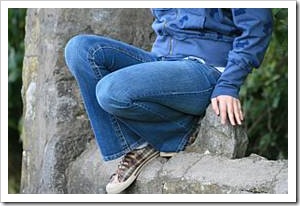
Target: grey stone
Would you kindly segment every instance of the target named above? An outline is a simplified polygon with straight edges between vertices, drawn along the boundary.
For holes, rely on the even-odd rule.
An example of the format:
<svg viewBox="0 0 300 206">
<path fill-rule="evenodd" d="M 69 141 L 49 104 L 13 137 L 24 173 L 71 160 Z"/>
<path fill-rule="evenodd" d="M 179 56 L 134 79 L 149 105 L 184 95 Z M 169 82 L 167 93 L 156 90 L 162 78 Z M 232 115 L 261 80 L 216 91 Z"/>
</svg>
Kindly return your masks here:
<svg viewBox="0 0 300 206">
<path fill-rule="evenodd" d="M 66 175 L 67 183 L 66 187 L 67 189 L 67 193 L 83 193 L 94 194 L 105 193 L 105 187 L 111 175 L 115 170 L 119 161 L 119 159 L 113 161 L 105 162 L 102 159 L 100 155 L 99 150 L 94 140 L 89 143 L 89 144 L 86 150 L 74 161 L 70 164 L 66 171 Z"/>
<path fill-rule="evenodd" d="M 68 40 L 75 35 L 83 33 L 91 33 L 112 37 L 149 50 L 154 37 L 151 29 L 152 17 L 149 9 L 108 9 L 28 9 L 26 21 L 25 52 L 23 64 L 23 83 L 22 94 L 24 105 L 24 124 L 22 133 L 23 151 L 21 193 L 64 193 L 76 191 L 71 186 L 71 180 L 66 174 L 67 170 L 70 174 L 79 174 L 70 170 L 71 166 L 75 168 L 75 161 L 82 154 L 88 154 L 90 142 L 94 137 L 82 101 L 76 82 L 66 67 L 64 60 L 64 48 Z M 92 191 L 96 192 L 100 189 Z"/>
<path fill-rule="evenodd" d="M 66 67 L 64 60 L 64 47 L 68 40 L 76 34 L 85 33 L 98 34 L 121 40 L 140 47 L 149 50 L 154 39 L 154 34 L 151 28 L 152 18 L 149 9 L 28 9 L 26 21 L 25 54 L 23 65 L 23 83 L 22 94 L 24 105 L 24 123 L 22 133 L 23 149 L 21 193 L 53 193 L 96 194 L 105 193 L 105 188 L 110 176 L 116 168 L 120 159 L 107 162 L 103 161 L 88 120 L 76 82 Z M 169 159 L 160 157 L 149 163 L 143 170 L 135 182 L 124 193 L 240 193 L 244 194 L 263 193 L 287 193 L 288 186 L 287 182 L 288 170 L 287 160 L 279 161 L 271 161 L 254 154 L 248 157 L 244 157 L 248 140 L 245 131 L 242 127 L 233 127 L 228 124 L 221 125 L 220 120 L 209 107 L 204 118 L 200 123 L 200 131 L 195 142 L 184 151 Z"/>
<path fill-rule="evenodd" d="M 164 181 L 163 192 L 166 193 L 203 193 L 212 194 L 227 193 L 240 194 L 245 192 L 250 193 L 287 193 L 287 174 L 284 169 L 287 169 L 287 161 L 270 161 L 263 158 L 256 159 L 254 160 L 251 156 L 239 159 L 229 159 L 222 156 L 212 155 L 208 155 L 196 153 L 181 152 L 165 164 L 162 169 L 160 178 Z M 195 162 L 192 164 L 186 160 L 190 159 L 191 153 Z M 274 184 L 276 185 L 275 190 L 274 189 Z"/>
<path fill-rule="evenodd" d="M 35 99 L 36 84 L 35 82 L 31 82 L 26 92 L 26 97 L 25 95 L 27 106 L 27 108 L 24 119 L 34 119 L 35 117 L 34 104 L 35 106 L 36 97 Z"/>
<path fill-rule="evenodd" d="M 217 154 L 225 156 L 229 158 L 239 158 L 244 157 L 247 149 L 248 142 L 248 138 L 245 129 L 241 126 L 232 126 L 228 121 L 225 125 L 221 124 L 220 116 L 216 116 L 210 104 L 206 111 L 206 115 L 199 123 L 200 130 L 195 141 L 188 149 L 188 151 L 202 153 L 206 153 Z"/>
</svg>

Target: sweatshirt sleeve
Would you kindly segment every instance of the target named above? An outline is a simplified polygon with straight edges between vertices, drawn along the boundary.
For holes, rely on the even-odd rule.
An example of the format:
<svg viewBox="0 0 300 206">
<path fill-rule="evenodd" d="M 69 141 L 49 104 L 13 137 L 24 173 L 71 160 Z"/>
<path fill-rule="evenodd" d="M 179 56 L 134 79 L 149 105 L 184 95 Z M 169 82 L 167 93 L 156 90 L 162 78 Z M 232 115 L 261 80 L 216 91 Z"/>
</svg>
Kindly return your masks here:
<svg viewBox="0 0 300 206">
<path fill-rule="evenodd" d="M 211 99 L 220 95 L 228 95 L 239 99 L 239 91 L 247 76 L 251 72 L 253 68 L 258 68 L 260 65 L 263 59 L 271 37 L 273 23 L 271 9 L 243 8 L 232 9 L 233 22 L 240 31 L 240 35 L 235 38 L 233 42 L 232 50 L 229 52 L 227 64 L 224 71 L 220 77 L 212 94 Z"/>
</svg>

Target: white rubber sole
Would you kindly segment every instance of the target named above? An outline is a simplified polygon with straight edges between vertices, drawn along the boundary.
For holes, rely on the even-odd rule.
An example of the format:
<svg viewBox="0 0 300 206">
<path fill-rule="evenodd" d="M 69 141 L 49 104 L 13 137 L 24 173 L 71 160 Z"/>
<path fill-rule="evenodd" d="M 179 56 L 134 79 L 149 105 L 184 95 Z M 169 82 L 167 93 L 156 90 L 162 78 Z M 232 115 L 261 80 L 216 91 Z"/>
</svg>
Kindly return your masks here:
<svg viewBox="0 0 300 206">
<path fill-rule="evenodd" d="M 176 154 L 178 153 L 175 152 L 160 152 L 160 156 L 163 157 L 172 157 Z"/>
<path fill-rule="evenodd" d="M 139 174 L 142 170 L 144 166 L 145 166 L 154 159 L 159 156 L 159 152 L 155 152 L 142 164 L 138 167 L 136 169 L 133 173 L 125 182 L 117 183 L 108 183 L 106 186 L 106 190 L 107 194 L 118 194 L 130 186 L 135 180 L 138 176 Z"/>
</svg>

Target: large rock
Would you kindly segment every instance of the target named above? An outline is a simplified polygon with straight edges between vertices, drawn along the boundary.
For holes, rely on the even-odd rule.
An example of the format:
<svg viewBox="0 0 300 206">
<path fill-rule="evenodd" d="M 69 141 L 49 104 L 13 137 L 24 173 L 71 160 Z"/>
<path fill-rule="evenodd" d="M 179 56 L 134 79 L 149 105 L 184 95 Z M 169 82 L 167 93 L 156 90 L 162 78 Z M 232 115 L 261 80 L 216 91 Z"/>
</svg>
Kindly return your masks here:
<svg viewBox="0 0 300 206">
<path fill-rule="evenodd" d="M 22 93 L 24 104 L 24 123 L 22 135 L 23 151 L 21 193 L 105 193 L 105 186 L 111 174 L 115 169 L 120 159 L 104 163 L 101 157 L 87 118 L 76 82 L 66 67 L 63 54 L 65 45 L 72 36 L 81 33 L 91 33 L 105 35 L 124 41 L 149 50 L 154 37 L 151 27 L 152 18 L 149 9 L 28 9 L 26 28 L 25 47 L 25 54 L 23 70 L 23 86 Z M 287 161 L 270 161 L 255 155 L 244 157 L 247 145 L 247 137 L 243 128 L 226 125 L 221 125 L 219 120 L 209 107 L 204 118 L 201 122 L 200 131 L 196 140 L 187 150 L 176 155 L 170 159 L 159 158 L 148 164 L 134 184 L 123 193 L 287 193 Z"/>
<path fill-rule="evenodd" d="M 163 181 L 163 193 L 204 193 L 208 194 L 213 193 L 230 193 L 234 194 L 247 193 L 287 193 L 287 161 L 269 161 L 257 155 L 253 155 L 240 159 L 229 159 L 225 157 L 213 155 L 208 155 L 196 153 L 190 153 L 182 152 L 173 158 L 164 165 L 160 173 L 160 177 Z M 182 163 L 178 166 L 178 162 Z"/>
<path fill-rule="evenodd" d="M 26 23 L 25 52 L 23 71 L 23 85 L 22 94 L 24 105 L 24 123 L 22 135 L 23 145 L 23 155 L 21 189 L 22 193 L 68 193 L 66 171 L 69 166 L 86 148 L 93 136 L 82 102 L 76 82 L 65 65 L 64 56 L 64 47 L 70 38 L 80 33 L 91 33 L 105 35 L 136 45 L 149 50 L 154 36 L 151 27 L 152 17 L 149 9 L 28 9 Z M 94 151 L 99 155 L 101 153 Z"/>
<path fill-rule="evenodd" d="M 177 193 L 192 194 L 196 193 L 203 194 L 225 194 L 229 193 L 233 194 L 276 193 L 288 193 L 288 164 L 287 160 L 277 161 L 270 161 L 257 155 L 253 154 L 248 157 L 237 159 L 231 159 L 223 156 L 208 154 L 203 154 L 192 152 L 180 152 L 170 159 L 162 158 L 158 158 L 146 166 L 134 184 L 122 193 L 156 194 L 169 193 Z M 87 193 L 91 194 L 98 193 L 105 193 L 105 188 L 110 176 L 118 164 L 118 160 L 110 162 L 103 162 L 98 156 L 95 145 L 91 144 L 89 149 L 85 152 L 74 162 L 70 166 L 66 174 L 69 180 L 67 185 L 68 193 Z"/>
<path fill-rule="evenodd" d="M 248 138 L 245 129 L 241 126 L 233 126 L 228 123 L 224 125 L 222 124 L 219 116 L 215 115 L 211 105 L 207 108 L 205 117 L 199 122 L 199 132 L 195 141 L 187 150 L 200 153 L 209 153 L 221 155 L 230 158 L 239 158 L 244 157 L 247 149 L 248 142 Z"/>
</svg>

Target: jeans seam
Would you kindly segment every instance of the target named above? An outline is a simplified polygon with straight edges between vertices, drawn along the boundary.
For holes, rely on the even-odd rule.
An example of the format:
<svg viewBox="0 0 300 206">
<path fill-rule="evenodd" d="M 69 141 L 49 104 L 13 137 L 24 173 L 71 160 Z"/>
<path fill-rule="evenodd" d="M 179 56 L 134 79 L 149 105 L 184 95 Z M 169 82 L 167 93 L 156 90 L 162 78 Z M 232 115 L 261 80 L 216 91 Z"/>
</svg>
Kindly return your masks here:
<svg viewBox="0 0 300 206">
<path fill-rule="evenodd" d="M 122 150 L 128 150 L 129 146 L 127 140 L 126 142 L 126 138 L 123 133 L 118 121 L 116 117 L 112 115 L 110 115 L 111 122 L 112 122 L 115 134 L 120 140 L 122 148 Z"/>
<path fill-rule="evenodd" d="M 155 93 L 150 93 L 136 96 L 132 99 L 139 99 L 145 97 L 155 97 L 164 96 L 162 97 L 171 96 L 185 96 L 199 94 L 208 92 L 212 90 L 213 90 L 214 87 L 210 87 L 210 88 L 203 90 L 199 91 L 187 92 L 177 92 L 167 91 Z"/>
<path fill-rule="evenodd" d="M 111 97 L 112 100 L 121 104 L 123 104 L 127 106 L 128 108 L 134 106 L 134 107 L 138 107 L 143 109 L 147 111 L 152 113 L 152 114 L 156 115 L 162 120 L 167 121 L 171 121 L 167 118 L 164 118 L 164 116 L 151 110 L 149 107 L 145 106 L 145 104 L 137 103 L 136 101 L 128 102 L 124 101 L 120 101 L 115 98 Z M 175 124 L 181 127 L 182 128 L 186 129 L 185 127 L 177 122 Z"/>
<path fill-rule="evenodd" d="M 141 108 L 147 111 L 152 113 L 153 114 L 158 116 L 161 120 L 166 121 L 170 121 L 170 119 L 169 118 L 165 118 L 165 116 L 152 110 L 144 104 L 142 103 L 138 103 L 135 101 L 133 101 L 132 104 L 133 106 Z M 175 124 L 184 129 L 187 129 L 184 125 L 178 122 L 172 122 Z"/>
<path fill-rule="evenodd" d="M 110 46 L 106 46 L 96 45 L 95 47 L 91 47 L 88 51 L 88 59 L 92 68 L 95 73 L 97 77 L 101 79 L 103 77 L 103 73 L 102 75 L 100 70 L 99 72 L 99 68 L 102 66 L 97 65 L 95 61 L 95 55 L 98 51 L 102 50 L 101 55 L 102 53 L 102 59 L 105 59 L 103 49 L 110 49 L 115 50 L 128 56 L 135 59 L 136 60 L 142 63 L 146 62 L 150 62 L 154 60 L 151 59 L 141 58 L 137 56 L 135 56 L 125 50 L 118 48 Z M 107 69 L 109 70 L 113 67 L 111 66 L 108 68 Z"/>
<path fill-rule="evenodd" d="M 133 150 L 131 149 L 135 149 L 142 143 L 146 141 L 140 139 L 140 140 L 137 141 L 130 145 L 128 145 L 130 146 L 126 148 L 121 150 L 120 152 L 114 154 L 108 155 L 103 155 L 103 159 L 106 161 L 108 161 L 113 160 L 122 156 L 131 151 Z"/>
<path fill-rule="evenodd" d="M 95 53 L 103 48 L 100 48 L 102 47 L 96 49 L 96 51 L 94 47 L 93 47 L 88 50 L 88 56 L 87 58 L 89 62 L 91 67 L 95 74 L 98 79 L 104 78 L 103 77 L 104 75 L 102 74 L 100 70 L 101 66 L 97 65 L 95 61 Z M 105 53 L 101 52 L 102 56 L 102 59 L 104 59 L 104 54 Z"/>
<path fill-rule="evenodd" d="M 171 92 L 165 92 L 157 94 L 146 94 L 138 96 L 137 96 L 134 98 L 131 99 L 135 99 L 132 103 L 128 102 L 124 103 L 129 105 L 132 104 L 138 106 L 146 110 L 151 112 L 156 115 L 158 115 L 162 120 L 171 121 L 167 118 L 166 118 L 162 115 L 158 113 L 154 112 L 144 104 L 140 103 L 137 102 L 137 99 L 142 98 L 148 96 L 146 97 L 150 97 L 175 96 L 185 96 L 199 94 L 211 91 L 213 90 L 213 87 L 211 87 L 205 90 L 194 92 L 183 92 L 175 94 Z M 177 122 L 176 123 L 177 125 L 185 129 L 187 129 L 185 126 Z M 115 101 L 119 102 L 121 101 L 119 101 L 115 99 Z"/>
<path fill-rule="evenodd" d="M 171 121 L 167 118 L 164 118 L 164 116 L 151 110 L 149 107 L 145 106 L 145 104 L 134 102 L 133 101 L 132 105 L 138 107 L 139 107 L 152 113 L 153 114 L 157 115 L 159 118 L 165 121 L 168 120 L 166 121 Z"/>
<path fill-rule="evenodd" d="M 133 101 L 128 102 L 124 101 L 119 101 L 118 99 L 111 97 L 110 97 L 112 100 L 122 104 L 124 104 L 128 107 L 133 106 L 139 107 L 145 110 L 150 112 L 155 115 L 156 115 L 161 119 L 165 121 L 170 121 L 169 119 L 164 117 L 164 115 L 162 115 L 153 111 L 143 103 L 139 103 L 140 101 L 136 99 L 139 99 L 145 97 L 151 97 L 170 96 L 185 96 L 199 94 L 211 91 L 214 88 L 212 87 L 209 88 L 201 91 L 193 92 L 182 92 L 174 94 L 174 92 L 165 92 L 156 94 L 152 93 L 152 94 L 150 93 L 133 97 Z M 183 125 L 177 122 L 176 123 L 177 125 L 185 129 L 186 129 Z"/>
<path fill-rule="evenodd" d="M 112 49 L 127 55 L 130 57 L 131 57 L 141 62 L 148 62 L 152 60 L 144 60 L 144 59 L 137 56 L 134 56 L 134 55 L 130 53 L 125 50 L 122 49 L 109 46 L 99 46 L 103 48 L 101 49 Z"/>
</svg>

